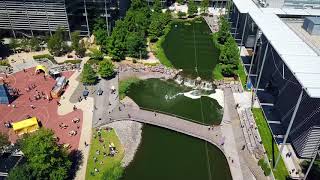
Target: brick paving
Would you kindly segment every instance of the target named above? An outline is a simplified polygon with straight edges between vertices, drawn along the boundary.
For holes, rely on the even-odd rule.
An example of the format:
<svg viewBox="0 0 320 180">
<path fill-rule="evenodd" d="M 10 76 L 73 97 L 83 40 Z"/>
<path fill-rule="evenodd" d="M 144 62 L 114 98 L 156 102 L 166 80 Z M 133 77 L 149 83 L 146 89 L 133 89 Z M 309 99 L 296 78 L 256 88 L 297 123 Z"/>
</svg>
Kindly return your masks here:
<svg viewBox="0 0 320 180">
<path fill-rule="evenodd" d="M 28 68 L 25 72 L 21 71 L 8 76 L 6 79 L 4 74 L 0 76 L 4 78 L 11 88 L 15 88 L 20 90 L 20 96 L 12 102 L 10 106 L 6 105 L 0 105 L 0 120 L 1 124 L 5 122 L 10 121 L 17 122 L 25 119 L 28 115 L 32 117 L 36 116 L 41 123 L 43 127 L 51 129 L 55 132 L 56 136 L 60 139 L 59 143 L 63 144 L 63 143 L 71 145 L 71 149 L 77 149 L 81 132 L 79 131 L 82 127 L 82 115 L 83 115 L 81 110 L 71 111 L 63 115 L 59 115 L 57 112 L 58 107 L 56 102 L 60 99 L 55 99 L 50 102 L 46 99 L 34 100 L 34 96 L 37 92 L 43 92 L 45 96 L 49 94 L 51 90 L 55 83 L 55 80 L 49 77 L 47 77 L 45 81 L 43 74 L 35 74 L 35 68 Z M 0 131 L 9 135 L 9 139 L 14 143 L 18 137 L 13 131 L 14 130 L 6 128 L 2 125 L 0 127 Z M 76 136 L 69 136 L 68 132 L 75 129 L 78 133 Z M 62 129 L 58 126 L 61 122 L 69 126 L 67 129 Z M 61 73 L 68 78 L 74 73 L 72 72 L 65 72 Z M 29 91 L 27 91 L 26 88 L 33 83 L 36 87 Z M 75 124 L 71 120 L 75 118 L 80 118 L 80 123 Z M 35 108 L 31 108 L 32 104 Z M 15 108 L 12 106 L 13 104 Z M 30 102 L 29 97 L 31 100 Z"/>
</svg>

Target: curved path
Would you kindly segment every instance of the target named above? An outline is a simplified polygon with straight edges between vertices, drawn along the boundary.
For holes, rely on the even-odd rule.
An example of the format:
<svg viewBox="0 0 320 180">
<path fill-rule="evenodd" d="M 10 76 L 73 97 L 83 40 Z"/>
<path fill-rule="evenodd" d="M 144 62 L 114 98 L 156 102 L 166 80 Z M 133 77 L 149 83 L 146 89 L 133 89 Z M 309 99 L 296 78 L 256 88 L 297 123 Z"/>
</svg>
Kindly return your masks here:
<svg viewBox="0 0 320 180">
<path fill-rule="evenodd" d="M 206 141 L 217 146 L 221 151 L 225 151 L 221 145 L 222 141 L 223 142 L 220 131 L 220 127 L 215 127 L 214 130 L 209 130 L 209 126 L 185 120 L 178 117 L 173 116 L 160 113 L 157 113 L 145 110 L 133 108 L 128 106 L 124 107 L 122 105 L 122 111 L 116 110 L 111 113 L 111 120 L 107 123 L 117 121 L 128 120 L 140 122 L 154 125 L 172 130 L 186 134 Z M 130 117 L 127 115 L 130 114 Z"/>
</svg>

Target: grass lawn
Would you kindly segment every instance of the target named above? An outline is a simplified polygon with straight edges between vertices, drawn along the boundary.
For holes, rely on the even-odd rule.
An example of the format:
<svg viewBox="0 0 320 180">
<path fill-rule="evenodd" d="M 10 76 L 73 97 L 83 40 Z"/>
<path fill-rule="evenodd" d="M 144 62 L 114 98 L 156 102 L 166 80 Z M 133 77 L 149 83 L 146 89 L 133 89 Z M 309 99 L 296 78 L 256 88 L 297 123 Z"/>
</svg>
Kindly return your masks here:
<svg viewBox="0 0 320 180">
<path fill-rule="evenodd" d="M 171 24 L 171 28 L 169 32 L 165 37 L 162 47 L 164 51 L 166 56 L 171 62 L 175 68 L 179 69 L 183 69 L 183 73 L 195 77 L 200 76 L 201 78 L 212 80 L 212 72 L 214 68 L 218 61 L 219 51 L 214 45 L 212 39 L 211 31 L 206 23 L 202 18 L 199 18 L 194 20 L 188 21 L 173 21 Z"/>
<path fill-rule="evenodd" d="M 243 65 L 240 61 L 239 63 L 237 73 L 241 81 L 242 85 L 242 86 L 246 91 L 246 82 L 247 76 Z"/>
<path fill-rule="evenodd" d="M 116 164 L 121 162 L 121 161 L 124 156 L 124 149 L 120 142 L 120 141 L 116 134 L 114 130 L 112 130 L 108 132 L 104 129 L 101 130 L 101 136 L 104 141 L 103 143 L 100 143 L 98 137 L 97 132 L 94 128 L 93 133 L 96 138 L 92 137 L 91 145 L 89 146 L 90 148 L 89 157 L 87 165 L 86 174 L 86 178 L 84 179 L 88 180 L 93 179 L 91 180 L 101 179 L 103 173 L 107 171 L 112 168 Z M 108 145 L 112 142 L 115 146 L 118 151 L 118 153 L 113 157 L 108 156 L 106 157 L 103 156 L 103 152 L 105 152 L 109 155 L 109 149 Z M 94 177 L 90 172 L 94 172 L 94 168 L 97 168 L 99 171 L 99 173 L 94 173 Z M 98 162 L 94 163 L 94 157 L 98 158 Z M 96 152 L 98 150 L 100 151 L 100 155 L 97 155 Z M 104 143 L 106 147 L 104 150 L 103 145 Z M 103 162 L 103 164 L 100 163 Z"/>
<path fill-rule="evenodd" d="M 279 152 L 279 150 L 276 144 L 273 140 L 272 135 L 268 126 L 267 122 L 264 117 L 262 110 L 259 108 L 253 108 L 252 110 L 260 135 L 261 136 L 264 147 L 267 152 L 268 158 L 270 159 L 274 159 L 274 162 L 277 157 Z M 282 158 L 281 158 L 278 165 L 276 170 L 273 170 L 274 175 L 276 180 L 286 180 L 287 175 L 288 177 L 288 172 Z M 273 154 L 272 152 L 274 152 L 274 156 Z M 274 151 L 273 149 L 274 147 Z"/>
</svg>

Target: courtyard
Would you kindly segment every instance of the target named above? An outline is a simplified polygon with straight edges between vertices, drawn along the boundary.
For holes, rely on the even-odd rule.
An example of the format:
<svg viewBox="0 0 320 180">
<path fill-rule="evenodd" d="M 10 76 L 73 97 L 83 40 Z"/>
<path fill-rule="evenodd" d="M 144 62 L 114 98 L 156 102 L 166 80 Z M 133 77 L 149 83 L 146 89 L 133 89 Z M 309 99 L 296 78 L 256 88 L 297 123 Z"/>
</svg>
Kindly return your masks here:
<svg viewBox="0 0 320 180">
<path fill-rule="evenodd" d="M 19 96 L 9 105 L 0 104 L 0 120 L 2 124 L 9 122 L 14 123 L 26 119 L 29 117 L 36 117 L 40 123 L 41 126 L 45 128 L 52 129 L 59 141 L 58 144 L 67 144 L 72 149 L 77 149 L 80 137 L 82 125 L 82 111 L 78 109 L 74 111 L 62 116 L 58 114 L 58 103 L 60 99 L 53 99 L 49 101 L 48 99 L 44 98 L 49 96 L 51 90 L 55 83 L 54 79 L 48 76 L 44 79 L 44 74 L 35 74 L 35 68 L 30 68 L 23 71 L 21 71 L 7 76 L 3 74 L 0 75 L 8 85 L 10 88 L 14 88 L 19 92 Z M 14 142 L 19 138 L 12 129 L 6 128 L 4 125 L 0 126 L 0 131 L 9 135 L 10 142 Z M 68 79 L 74 72 L 67 71 L 60 74 Z M 34 96 L 39 93 L 43 98 L 35 100 Z M 80 122 L 76 123 L 72 122 L 72 119 L 80 118 Z M 70 131 L 76 131 L 76 135 L 72 136 L 68 135 Z M 66 127 L 60 127 L 61 124 Z"/>
</svg>

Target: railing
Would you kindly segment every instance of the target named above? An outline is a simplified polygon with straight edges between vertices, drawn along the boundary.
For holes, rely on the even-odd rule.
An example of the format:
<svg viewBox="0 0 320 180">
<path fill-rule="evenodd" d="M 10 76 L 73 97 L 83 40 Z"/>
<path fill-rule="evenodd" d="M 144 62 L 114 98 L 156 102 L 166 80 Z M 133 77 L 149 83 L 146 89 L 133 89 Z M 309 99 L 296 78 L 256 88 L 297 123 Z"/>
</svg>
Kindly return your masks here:
<svg viewBox="0 0 320 180">
<path fill-rule="evenodd" d="M 182 116 L 181 116 L 174 114 L 158 110 L 150 109 L 151 108 L 140 107 L 140 109 L 148 111 L 160 113 L 162 114 L 171 116 L 182 119 L 195 123 L 207 126 L 209 125 L 211 125 L 203 122 L 198 121 Z"/>
</svg>

